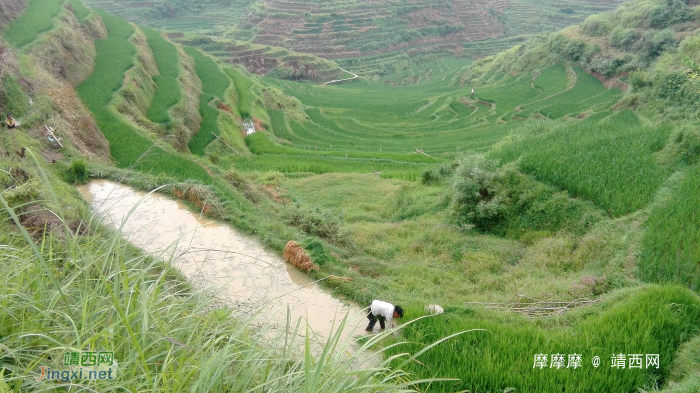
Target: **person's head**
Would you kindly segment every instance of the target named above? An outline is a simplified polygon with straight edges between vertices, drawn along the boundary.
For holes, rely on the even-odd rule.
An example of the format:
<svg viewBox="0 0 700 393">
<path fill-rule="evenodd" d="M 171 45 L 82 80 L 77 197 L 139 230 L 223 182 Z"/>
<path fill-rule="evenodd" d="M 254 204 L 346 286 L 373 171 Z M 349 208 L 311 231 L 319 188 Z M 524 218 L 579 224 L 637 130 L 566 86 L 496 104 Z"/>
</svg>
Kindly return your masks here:
<svg viewBox="0 0 700 393">
<path fill-rule="evenodd" d="M 404 314 L 404 310 L 399 306 L 395 306 L 394 309 L 393 317 L 396 318 L 402 318 Z"/>
</svg>

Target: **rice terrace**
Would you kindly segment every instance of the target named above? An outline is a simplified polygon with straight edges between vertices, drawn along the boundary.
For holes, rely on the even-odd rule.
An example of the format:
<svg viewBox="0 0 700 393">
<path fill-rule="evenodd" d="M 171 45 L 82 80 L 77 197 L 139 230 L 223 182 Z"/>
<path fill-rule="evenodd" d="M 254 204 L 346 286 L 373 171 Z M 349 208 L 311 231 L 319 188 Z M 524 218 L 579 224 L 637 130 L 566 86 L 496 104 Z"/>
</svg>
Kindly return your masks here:
<svg viewBox="0 0 700 393">
<path fill-rule="evenodd" d="M 700 4 L 694 0 L 409 0 L 159 0 L 0 0 L 0 244 L 0 392 L 68 391 L 247 392 L 631 392 L 700 393 Z"/>
</svg>

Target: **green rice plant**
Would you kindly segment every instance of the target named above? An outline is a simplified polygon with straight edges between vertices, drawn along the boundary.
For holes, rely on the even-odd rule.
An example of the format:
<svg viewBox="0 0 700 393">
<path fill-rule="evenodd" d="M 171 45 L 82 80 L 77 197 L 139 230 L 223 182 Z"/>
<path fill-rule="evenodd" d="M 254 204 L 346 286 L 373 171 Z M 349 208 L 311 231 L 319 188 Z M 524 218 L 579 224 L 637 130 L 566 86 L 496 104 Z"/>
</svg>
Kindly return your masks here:
<svg viewBox="0 0 700 393">
<path fill-rule="evenodd" d="M 650 203 L 656 191 L 669 174 L 669 169 L 661 166 L 654 160 L 653 153 L 661 149 L 670 132 L 670 127 L 643 127 L 632 111 L 621 111 L 597 123 L 585 122 L 563 125 L 551 131 L 544 129 L 535 134 L 516 138 L 492 151 L 489 155 L 504 162 L 519 160 L 520 169 L 544 181 L 566 190 L 574 197 L 581 197 L 594 202 L 605 209 L 612 216 L 621 216 L 637 210 Z M 541 127 L 546 123 L 538 123 Z"/>
<path fill-rule="evenodd" d="M 223 101 L 224 93 L 231 82 L 227 75 L 222 72 L 214 59 L 191 47 L 185 47 L 185 52 L 195 60 L 195 70 L 202 83 L 202 93 L 200 96 L 200 113 L 202 116 L 202 120 L 199 131 L 193 136 L 188 145 L 192 153 L 198 155 L 203 156 L 207 145 L 216 138 L 214 136 L 219 134 L 218 123 L 217 125 L 218 110 L 210 105 L 215 100 Z"/>
<path fill-rule="evenodd" d="M 256 156 L 251 159 L 241 159 L 236 161 L 236 168 L 245 171 L 269 171 L 273 170 L 285 173 L 313 173 L 317 174 L 330 173 L 360 173 L 379 176 L 383 178 L 395 178 L 414 181 L 419 177 L 425 165 L 410 163 L 404 163 L 391 160 L 346 158 L 342 157 L 327 157 L 292 155 L 278 154 L 280 155 L 270 155 Z"/>
<path fill-rule="evenodd" d="M 177 49 L 173 44 L 161 36 L 159 32 L 150 28 L 142 27 L 141 29 L 146 37 L 148 44 L 153 52 L 160 74 L 152 78 L 156 84 L 156 90 L 152 100 L 151 105 L 148 109 L 147 116 L 150 120 L 156 123 L 167 123 L 171 121 L 168 110 L 180 100 L 181 92 L 178 82 L 179 68 L 179 61 Z"/>
<path fill-rule="evenodd" d="M 232 80 L 238 95 L 238 112 L 241 118 L 245 119 L 251 117 L 251 109 L 254 96 L 253 93 L 253 82 L 248 78 L 239 70 L 233 67 L 224 67 L 224 71 Z"/>
<path fill-rule="evenodd" d="M 700 167 L 696 165 L 687 170 L 685 176 L 666 202 L 655 205 L 651 211 L 642 240 L 642 250 L 640 264 L 640 273 L 643 280 L 650 282 L 669 282 L 683 284 L 696 291 L 700 290 L 700 274 L 698 270 L 698 261 L 700 261 L 700 234 L 698 230 L 700 223 L 700 202 L 697 196 L 700 189 Z"/>
<path fill-rule="evenodd" d="M 646 286 L 621 291 L 600 303 L 560 316 L 532 320 L 518 315 L 508 315 L 465 308 L 447 308 L 444 314 L 420 320 L 404 330 L 403 338 L 410 343 L 393 346 L 387 349 L 387 354 L 398 354 L 404 351 L 413 351 L 432 341 L 434 337 L 444 337 L 458 331 L 473 329 L 485 329 L 445 343 L 417 359 L 420 363 L 410 364 L 409 369 L 421 376 L 448 375 L 460 378 L 461 382 L 440 382 L 429 385 L 432 392 L 452 392 L 460 390 L 492 392 L 513 391 L 542 392 L 577 391 L 594 393 L 629 392 L 660 385 L 668 378 L 670 367 L 681 344 L 697 335 L 697 321 L 700 316 L 700 299 L 687 289 L 675 286 Z M 647 367 L 645 355 L 640 368 L 629 368 L 629 354 L 659 354 L 659 367 Z M 623 353 L 626 361 L 624 370 L 612 367 L 612 357 Z M 581 354 L 581 365 L 575 369 L 567 368 L 570 354 Z M 550 358 L 556 354 L 565 356 L 562 368 L 551 367 Z M 548 360 L 547 365 L 541 368 L 535 363 L 534 356 L 545 353 Z M 406 317 L 413 318 L 423 313 L 422 309 L 406 308 Z M 593 356 L 600 357 L 600 368 L 593 367 Z"/>
<path fill-rule="evenodd" d="M 64 4 L 65 0 L 30 0 L 23 14 L 12 22 L 3 33 L 3 37 L 9 44 L 15 48 L 21 47 L 33 41 L 38 35 L 51 29 L 54 25 L 54 19 L 58 14 Z"/>
</svg>

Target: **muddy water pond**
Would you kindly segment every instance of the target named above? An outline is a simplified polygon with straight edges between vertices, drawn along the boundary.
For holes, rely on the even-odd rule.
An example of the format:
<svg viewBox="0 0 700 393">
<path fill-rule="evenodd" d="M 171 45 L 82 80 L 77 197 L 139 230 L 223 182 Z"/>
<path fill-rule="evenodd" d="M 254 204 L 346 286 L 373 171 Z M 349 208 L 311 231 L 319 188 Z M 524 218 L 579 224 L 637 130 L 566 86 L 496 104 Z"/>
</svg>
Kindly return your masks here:
<svg viewBox="0 0 700 393">
<path fill-rule="evenodd" d="M 314 342 L 323 342 L 346 315 L 349 315 L 349 325 L 343 332 L 344 337 L 363 336 L 366 319 L 360 307 L 342 302 L 323 290 L 304 273 L 284 262 L 282 258 L 264 249 L 256 239 L 241 235 L 227 225 L 204 218 L 192 212 L 183 204 L 156 193 L 148 195 L 117 183 L 106 181 L 95 181 L 78 189 L 95 211 L 105 219 L 105 223 L 116 229 L 123 224 L 123 236 L 133 244 L 150 254 L 169 261 L 177 268 L 199 289 L 205 291 L 214 291 L 218 297 L 232 306 L 251 313 L 261 310 L 258 317 L 283 329 L 287 324 L 287 309 L 289 309 L 293 327 L 301 317 L 301 335 L 305 332 L 304 323 L 308 322 Z"/>
</svg>

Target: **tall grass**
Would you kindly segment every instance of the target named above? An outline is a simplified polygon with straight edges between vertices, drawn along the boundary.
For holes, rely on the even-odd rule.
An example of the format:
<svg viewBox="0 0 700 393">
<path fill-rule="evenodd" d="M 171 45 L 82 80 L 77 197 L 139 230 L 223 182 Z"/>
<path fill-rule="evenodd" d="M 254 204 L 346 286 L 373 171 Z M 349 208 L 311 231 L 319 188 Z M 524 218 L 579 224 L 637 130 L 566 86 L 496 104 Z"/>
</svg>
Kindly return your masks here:
<svg viewBox="0 0 700 393">
<path fill-rule="evenodd" d="M 422 356 L 408 368 L 420 376 L 449 375 L 461 378 L 460 383 L 446 382 L 431 384 L 430 392 L 451 392 L 464 389 L 474 392 L 496 392 L 507 391 L 548 393 L 565 391 L 594 393 L 629 392 L 662 384 L 669 374 L 669 368 L 680 345 L 698 334 L 697 322 L 700 317 L 700 299 L 688 290 L 678 287 L 650 286 L 626 290 L 590 309 L 573 311 L 568 315 L 538 320 L 531 320 L 516 316 L 499 316 L 466 308 L 448 309 L 443 315 L 421 320 L 404 330 L 404 338 L 408 343 L 389 348 L 386 353 L 393 354 L 415 350 L 437 337 L 443 337 L 455 332 L 476 328 L 486 329 L 440 345 L 433 351 Z M 660 368 L 629 369 L 627 362 L 624 370 L 611 367 L 613 354 L 660 354 Z M 534 367 L 534 356 L 541 353 L 550 355 L 559 353 L 565 356 L 564 369 Z M 567 370 L 568 354 L 582 354 L 582 367 Z M 592 367 L 593 356 L 600 356 L 600 368 Z M 410 318 L 420 314 L 421 310 L 408 310 L 406 316 Z"/>
<path fill-rule="evenodd" d="M 11 23 L 3 34 L 4 39 L 13 47 L 18 48 L 32 42 L 39 34 L 49 30 L 54 26 L 54 19 L 61 9 L 65 1 L 63 0 L 30 0 L 24 13 Z"/>
<path fill-rule="evenodd" d="M 211 101 L 217 98 L 223 102 L 224 93 L 228 87 L 231 81 L 220 69 L 216 62 L 210 57 L 191 47 L 185 47 L 185 52 L 195 60 L 195 72 L 202 82 L 202 93 L 200 96 L 200 113 L 202 116 L 202 120 L 199 131 L 193 136 L 188 145 L 192 153 L 202 156 L 204 155 L 206 146 L 212 141 L 219 132 L 217 121 L 218 115 L 218 110 L 210 105 Z"/>
<path fill-rule="evenodd" d="M 206 183 L 211 182 L 211 178 L 202 167 L 178 154 L 168 152 L 157 146 L 120 118 L 109 105 L 113 93 L 120 88 L 126 71 L 133 66 L 133 57 L 136 52 L 133 44 L 127 40 L 134 32 L 133 27 L 127 22 L 102 11 L 98 11 L 109 33 L 108 38 L 95 41 L 97 55 L 93 73 L 76 88 L 81 99 L 93 114 L 100 129 L 110 143 L 110 152 L 120 168 L 131 167 L 141 171 L 167 174 L 182 180 L 196 179 Z"/>
<path fill-rule="evenodd" d="M 640 263 L 640 272 L 643 279 L 650 282 L 673 282 L 685 285 L 696 291 L 700 290 L 700 272 L 697 265 L 700 260 L 700 199 L 698 195 L 700 188 L 700 167 L 695 166 L 689 169 L 677 189 L 673 191 L 669 201 L 654 207 L 648 220 L 642 241 L 642 253 Z"/>
<path fill-rule="evenodd" d="M 370 349 L 391 333 L 371 337 L 352 355 L 347 354 L 352 339 L 341 339 L 344 320 L 318 351 L 311 345 L 308 327 L 305 338 L 299 339 L 300 325 L 287 324 L 286 328 L 278 329 L 258 321 L 256 313 L 222 304 L 214 296 L 196 292 L 168 263 L 173 256 L 165 254 L 165 263 L 141 253 L 122 239 L 119 231 L 106 231 L 93 217 L 82 224 L 83 236 L 68 231 L 56 236 L 50 234 L 36 241 L 23 229 L 17 216 L 0 193 L 0 250 L 0 311 L 1 341 L 0 364 L 4 380 L 12 389 L 26 391 L 53 391 L 63 389 L 108 392 L 126 391 L 279 392 L 395 392 L 416 391 L 412 387 L 422 381 L 414 381 L 399 368 L 388 365 L 398 357 L 388 357 L 371 366 L 362 362 L 369 357 L 379 357 L 382 353 L 373 354 Z M 35 380 L 41 376 L 41 366 L 55 370 L 80 370 L 63 364 L 66 352 L 112 351 L 116 363 L 111 380 L 79 380 L 65 374 L 65 380 Z M 17 224 L 21 235 L 10 228 Z M 408 363 L 416 357 L 405 356 Z"/>
<path fill-rule="evenodd" d="M 669 170 L 656 163 L 653 153 L 661 149 L 670 131 L 669 127 L 642 127 L 632 111 L 622 111 L 617 114 L 597 123 L 585 122 L 563 125 L 550 131 L 546 123 L 538 123 L 531 135 L 516 139 L 491 152 L 491 156 L 509 162 L 520 158 L 520 168 L 540 179 L 569 191 L 572 196 L 585 198 L 594 202 L 605 209 L 613 216 L 620 216 L 640 209 L 651 201 L 655 192 L 669 174 Z"/>
<path fill-rule="evenodd" d="M 160 74 L 152 78 L 156 84 L 156 90 L 149 108 L 147 112 L 147 117 L 152 121 L 158 123 L 166 123 L 171 121 L 168 111 L 170 107 L 176 104 L 180 99 L 181 94 L 178 82 L 179 68 L 179 60 L 176 47 L 171 43 L 161 36 L 159 32 L 150 28 L 142 27 L 141 29 L 146 37 L 148 44 L 153 52 Z"/>
</svg>

